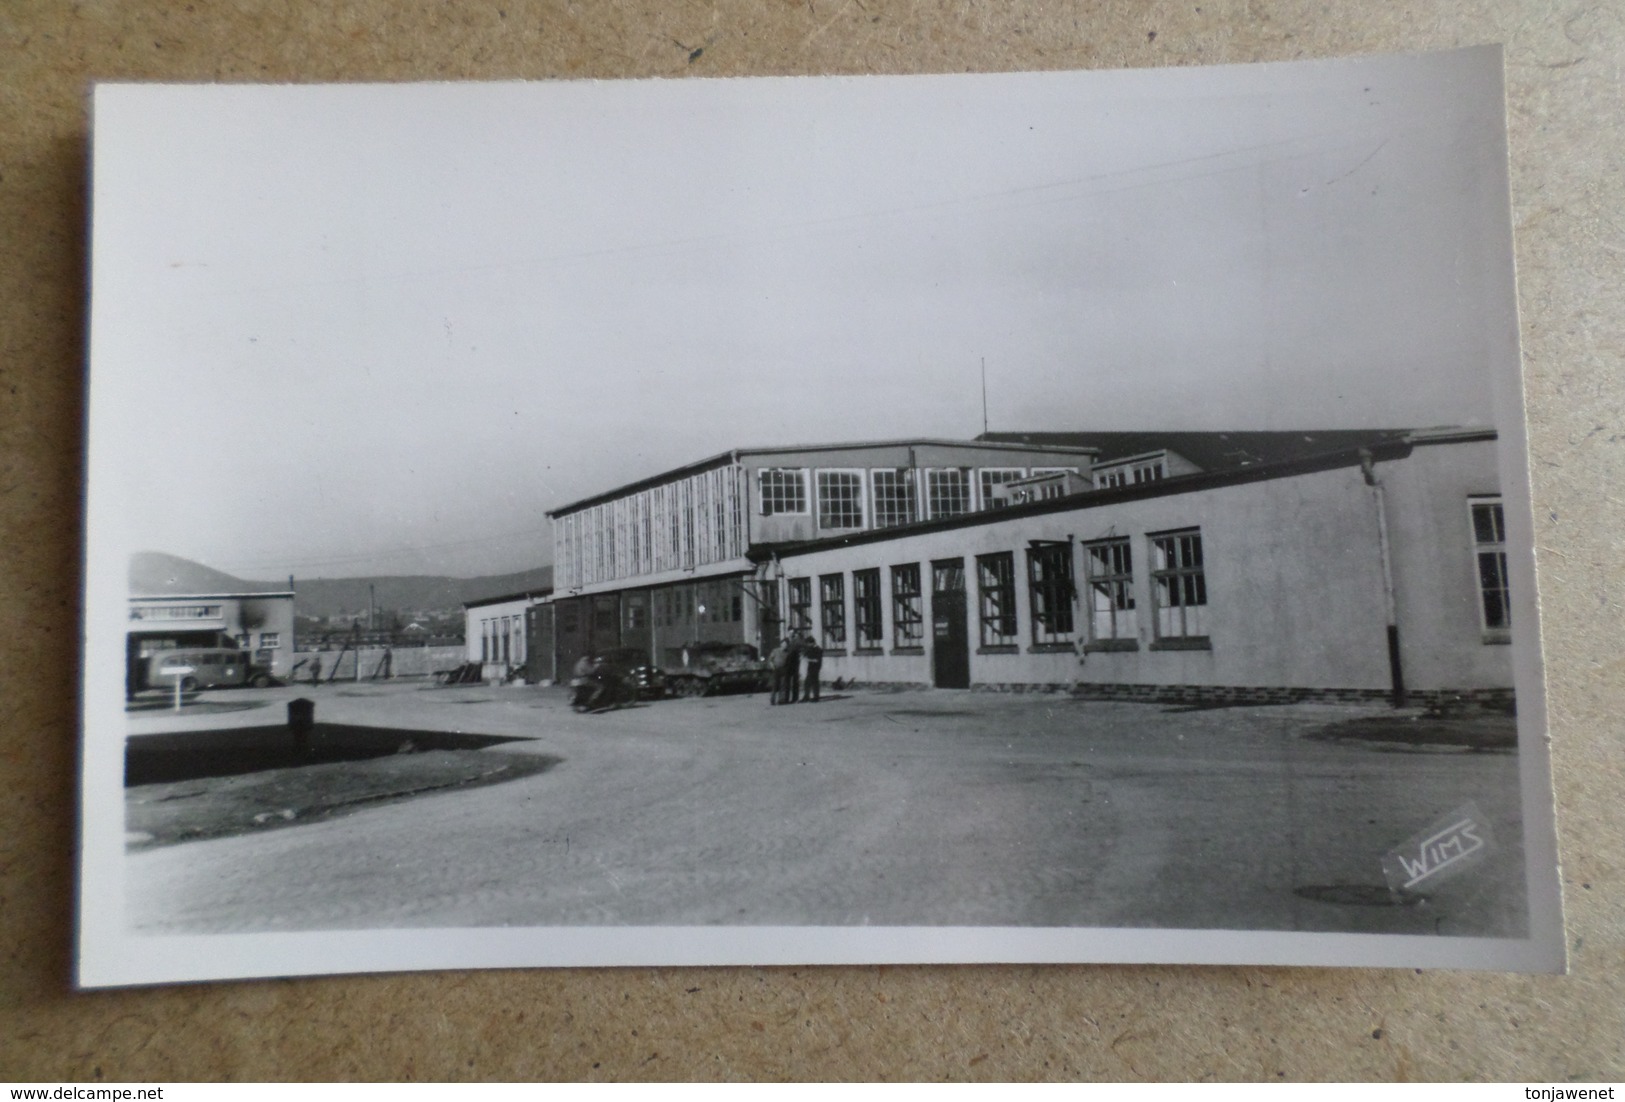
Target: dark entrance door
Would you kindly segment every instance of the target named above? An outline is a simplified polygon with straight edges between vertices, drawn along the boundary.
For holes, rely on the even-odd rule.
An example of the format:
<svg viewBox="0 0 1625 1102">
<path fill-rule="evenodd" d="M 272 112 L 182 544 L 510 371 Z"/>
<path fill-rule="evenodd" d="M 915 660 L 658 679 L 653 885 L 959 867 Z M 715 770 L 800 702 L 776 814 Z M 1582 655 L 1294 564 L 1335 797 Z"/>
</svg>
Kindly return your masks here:
<svg viewBox="0 0 1625 1102">
<path fill-rule="evenodd" d="M 939 688 L 969 689 L 970 682 L 964 559 L 952 559 L 932 562 L 933 668 L 934 685 Z"/>
<path fill-rule="evenodd" d="M 526 682 L 533 684 L 543 681 L 558 681 L 558 673 L 554 666 L 554 606 L 550 604 L 530 606 L 526 611 L 526 651 L 527 657 Z"/>
<path fill-rule="evenodd" d="M 586 629 L 588 598 L 576 598 L 557 601 L 554 606 L 556 639 L 555 659 L 557 672 L 560 679 L 571 678 L 576 663 L 588 651 L 589 643 Z"/>
<path fill-rule="evenodd" d="M 618 648 L 621 644 L 619 593 L 594 595 L 591 599 L 591 612 L 588 627 L 590 652 L 597 654 Z"/>
</svg>

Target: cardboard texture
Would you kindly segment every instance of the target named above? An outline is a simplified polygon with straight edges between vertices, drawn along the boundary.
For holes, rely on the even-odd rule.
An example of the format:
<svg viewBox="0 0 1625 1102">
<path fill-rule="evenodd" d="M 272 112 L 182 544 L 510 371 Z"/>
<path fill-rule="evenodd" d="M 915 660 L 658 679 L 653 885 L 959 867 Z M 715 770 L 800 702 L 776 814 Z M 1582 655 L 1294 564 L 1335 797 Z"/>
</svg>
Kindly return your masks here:
<svg viewBox="0 0 1625 1102">
<path fill-rule="evenodd" d="M 1539 1082 L 1625 1079 L 1625 819 L 1619 794 L 1625 770 L 1617 603 L 1625 589 L 1625 446 L 1619 210 L 1625 209 L 1620 64 L 1625 58 L 1625 19 L 1605 4 L 1434 1 L 1391 10 L 1349 1 L 1124 5 L 841 2 L 525 4 L 83 3 L 42 0 L 0 12 L 0 379 L 0 670 L 4 670 L 0 820 L 0 1079 L 41 1082 L 244 1079 L 1221 1079 L 1485 1079 Z M 87 92 L 93 80 L 282 81 L 595 78 L 1148 67 L 1439 49 L 1490 42 L 1506 43 L 1513 198 L 1553 748 L 1571 956 L 1568 977 L 1261 968 L 1029 967 L 585 970 L 347 977 L 73 994 L 69 982 L 74 903 L 75 727 L 87 212 Z"/>
</svg>

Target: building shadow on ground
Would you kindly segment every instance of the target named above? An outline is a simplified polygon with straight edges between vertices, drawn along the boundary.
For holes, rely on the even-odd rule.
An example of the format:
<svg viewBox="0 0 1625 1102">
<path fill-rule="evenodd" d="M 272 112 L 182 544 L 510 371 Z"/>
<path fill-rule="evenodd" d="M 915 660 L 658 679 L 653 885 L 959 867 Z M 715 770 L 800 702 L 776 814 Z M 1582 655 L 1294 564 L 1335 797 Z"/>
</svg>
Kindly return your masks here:
<svg viewBox="0 0 1625 1102">
<path fill-rule="evenodd" d="M 434 751 L 479 750 L 509 742 L 530 741 L 521 737 L 315 723 L 303 738 L 288 725 L 178 732 L 131 736 L 125 744 L 125 785 L 129 787 L 211 777 L 233 776 L 264 771 L 369 759 L 398 754 Z"/>
</svg>

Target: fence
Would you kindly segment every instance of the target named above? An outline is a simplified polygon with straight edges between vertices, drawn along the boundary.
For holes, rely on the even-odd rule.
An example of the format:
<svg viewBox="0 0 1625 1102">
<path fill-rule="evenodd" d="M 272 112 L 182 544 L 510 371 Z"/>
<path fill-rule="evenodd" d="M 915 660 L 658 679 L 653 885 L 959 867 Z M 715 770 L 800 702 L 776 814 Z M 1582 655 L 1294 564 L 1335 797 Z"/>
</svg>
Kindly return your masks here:
<svg viewBox="0 0 1625 1102">
<path fill-rule="evenodd" d="M 365 680 L 369 679 L 425 677 L 462 665 L 466 660 L 465 647 L 459 646 L 386 648 L 380 646 L 349 650 L 297 651 L 293 654 L 294 667 L 289 677 L 295 681 L 310 681 L 312 660 L 320 660 L 320 680 Z"/>
</svg>

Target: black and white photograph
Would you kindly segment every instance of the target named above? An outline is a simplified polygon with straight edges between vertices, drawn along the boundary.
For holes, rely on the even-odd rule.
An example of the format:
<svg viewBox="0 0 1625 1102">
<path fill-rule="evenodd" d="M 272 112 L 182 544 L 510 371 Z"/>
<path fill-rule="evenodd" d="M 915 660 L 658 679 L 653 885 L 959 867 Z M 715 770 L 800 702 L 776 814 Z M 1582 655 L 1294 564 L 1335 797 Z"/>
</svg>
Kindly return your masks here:
<svg viewBox="0 0 1625 1102">
<path fill-rule="evenodd" d="M 78 981 L 90 987 L 297 974 L 558 965 L 1145 962 L 1561 971 L 1564 957 L 1534 566 L 1499 49 L 1172 70 L 515 83 L 97 86 L 94 101 Z"/>
</svg>

